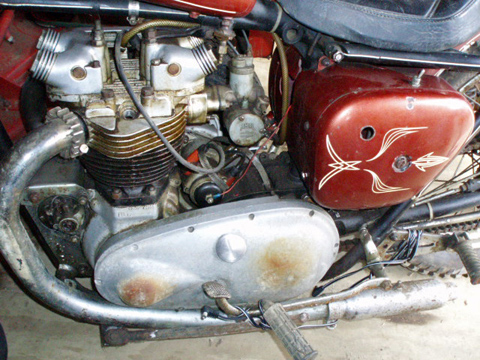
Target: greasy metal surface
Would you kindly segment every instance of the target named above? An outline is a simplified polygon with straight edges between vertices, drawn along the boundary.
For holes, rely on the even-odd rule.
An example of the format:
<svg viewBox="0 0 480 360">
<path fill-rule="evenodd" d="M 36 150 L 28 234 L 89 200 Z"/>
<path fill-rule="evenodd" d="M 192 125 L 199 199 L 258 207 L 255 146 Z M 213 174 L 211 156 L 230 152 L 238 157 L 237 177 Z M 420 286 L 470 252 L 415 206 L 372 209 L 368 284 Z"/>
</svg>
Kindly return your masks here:
<svg viewBox="0 0 480 360">
<path fill-rule="evenodd" d="M 462 147 L 473 128 L 474 116 L 470 105 L 466 99 L 443 80 L 432 76 L 424 76 L 419 87 L 413 87 L 409 77 L 390 70 L 364 66 L 341 66 L 335 65 L 320 71 L 301 72 L 295 83 L 288 141 L 293 157 L 299 166 L 315 200 L 323 206 L 338 209 L 354 209 L 383 207 L 403 202 L 415 195 L 439 174 Z M 393 166 L 400 155 L 409 159 L 409 166 L 400 170 Z"/>
<path fill-rule="evenodd" d="M 108 300 L 119 305 L 124 304 L 121 294 L 133 293 L 133 298 L 144 292 L 143 285 L 138 288 L 131 285 L 133 279 L 139 278 L 160 279 L 160 283 L 148 282 L 154 294 L 162 294 L 164 298 L 153 296 L 148 298 L 156 304 L 147 304 L 159 308 L 199 308 L 206 304 L 215 304 L 203 293 L 202 284 L 216 279 L 230 291 L 232 303 L 254 303 L 263 298 L 279 301 L 295 297 L 311 289 L 331 265 L 338 251 L 338 234 L 331 218 L 318 207 L 299 200 L 279 200 L 275 198 L 264 198 L 216 206 L 201 210 L 192 211 L 163 220 L 151 222 L 116 235 L 108 240 L 96 251 L 95 276 L 96 289 Z M 217 240 L 226 234 L 234 234 L 242 237 L 247 242 L 247 251 L 241 259 L 233 263 L 225 262 L 218 257 L 216 251 Z M 175 289 L 171 296 L 164 288 Z M 292 227 L 290 223 L 296 223 L 298 227 Z M 93 252 L 90 245 L 87 253 Z M 127 292 L 125 283 L 129 285 Z"/>
<path fill-rule="evenodd" d="M 118 119 L 114 131 L 108 131 L 104 128 L 102 128 L 91 122 L 92 129 L 90 132 L 90 137 L 89 146 L 94 149 L 111 158 L 121 159 L 132 158 L 155 149 L 163 149 L 164 145 L 155 133 L 148 126 L 144 121 L 140 119 L 135 121 L 123 119 Z M 161 118 L 155 119 L 158 127 L 171 143 L 183 136 L 186 124 L 186 111 L 181 111 L 170 118 Z"/>
</svg>

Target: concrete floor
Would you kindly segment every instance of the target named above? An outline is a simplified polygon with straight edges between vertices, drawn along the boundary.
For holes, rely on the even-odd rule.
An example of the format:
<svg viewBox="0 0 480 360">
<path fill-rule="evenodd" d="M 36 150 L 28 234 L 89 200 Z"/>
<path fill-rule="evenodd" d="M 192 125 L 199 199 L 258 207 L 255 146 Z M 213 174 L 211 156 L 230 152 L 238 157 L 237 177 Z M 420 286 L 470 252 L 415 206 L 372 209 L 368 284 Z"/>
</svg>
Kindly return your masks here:
<svg viewBox="0 0 480 360">
<path fill-rule="evenodd" d="M 44 308 L 25 295 L 14 283 L 2 269 L 0 275 L 0 319 L 8 337 L 10 360 L 83 359 L 110 360 L 140 360 L 235 359 L 268 360 L 289 358 L 271 334 L 267 332 L 209 338 L 132 344 L 118 348 L 101 348 L 98 327 L 79 323 L 60 316 Z M 480 335 L 480 287 L 472 287 L 466 278 L 453 280 L 458 286 L 459 298 L 441 309 L 404 316 L 350 322 L 342 321 L 334 331 L 319 329 L 302 331 L 315 349 L 319 351 L 319 359 L 340 360 L 385 359 L 433 359 L 440 360 L 463 359 L 480 359 L 479 351 Z M 401 268 L 389 270 L 393 279 L 413 280 L 423 277 Z M 341 286 L 347 286 L 353 282 L 347 280 Z"/>
<path fill-rule="evenodd" d="M 60 316 L 44 308 L 25 295 L 0 267 L 0 320 L 8 336 L 10 360 L 84 359 L 109 360 L 167 360 L 210 359 L 218 360 L 231 359 L 260 360 L 289 359 L 277 340 L 268 332 L 210 338 L 132 344 L 118 348 L 101 348 L 98 327 L 79 323 Z M 458 284 L 458 299 L 443 308 L 432 311 L 404 316 L 351 322 L 340 322 L 334 331 L 319 329 L 302 331 L 311 344 L 319 353 L 319 359 L 337 360 L 390 359 L 433 359 L 440 360 L 467 359 L 471 360 L 480 359 L 480 329 L 480 286 L 472 287 L 467 279 L 445 279 Z M 388 270 L 392 280 L 413 280 L 425 277 L 399 267 Z M 263 60 L 255 62 L 262 82 L 266 86 L 268 61 Z M 355 283 L 353 279 L 342 282 L 337 290 Z"/>
</svg>

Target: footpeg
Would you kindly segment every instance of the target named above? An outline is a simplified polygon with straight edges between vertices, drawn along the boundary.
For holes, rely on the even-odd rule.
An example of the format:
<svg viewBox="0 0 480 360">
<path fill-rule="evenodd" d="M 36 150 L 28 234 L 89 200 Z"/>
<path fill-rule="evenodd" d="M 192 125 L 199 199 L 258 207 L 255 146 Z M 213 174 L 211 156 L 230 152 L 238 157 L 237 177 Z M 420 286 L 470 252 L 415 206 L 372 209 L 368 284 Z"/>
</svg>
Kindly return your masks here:
<svg viewBox="0 0 480 360">
<path fill-rule="evenodd" d="M 216 281 L 209 281 L 211 282 L 203 283 L 202 287 L 206 295 L 210 298 L 215 300 L 218 307 L 220 309 L 225 313 L 229 315 L 238 316 L 242 312 L 235 307 L 231 305 L 228 301 L 231 297 L 229 292 L 225 286 Z"/>
<path fill-rule="evenodd" d="M 263 314 L 266 321 L 281 341 L 294 360 L 312 360 L 316 358 L 318 354 L 318 352 L 314 350 L 303 336 L 293 321 L 289 317 L 281 304 L 264 301 L 263 306 L 265 310 Z"/>
<path fill-rule="evenodd" d="M 446 245 L 456 251 L 465 267 L 470 278 L 471 284 L 476 285 L 480 284 L 480 259 L 477 254 L 476 250 L 472 246 L 472 244 L 468 237 L 468 233 L 456 233 L 448 237 L 446 241 Z"/>
</svg>

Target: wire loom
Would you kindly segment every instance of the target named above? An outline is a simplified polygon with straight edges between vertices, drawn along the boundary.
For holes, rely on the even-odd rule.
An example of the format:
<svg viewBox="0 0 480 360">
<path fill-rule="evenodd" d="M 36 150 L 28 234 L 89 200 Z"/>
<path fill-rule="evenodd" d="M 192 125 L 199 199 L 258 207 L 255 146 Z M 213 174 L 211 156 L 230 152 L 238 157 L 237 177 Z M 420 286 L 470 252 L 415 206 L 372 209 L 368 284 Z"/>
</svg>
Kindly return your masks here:
<svg viewBox="0 0 480 360">
<path fill-rule="evenodd" d="M 409 230 L 409 234 L 407 240 L 403 241 L 399 247 L 396 254 L 388 261 L 377 262 L 366 265 L 359 269 L 343 275 L 319 287 L 315 287 L 312 293 L 312 297 L 317 297 L 328 287 L 339 281 L 358 273 L 375 265 L 386 265 L 384 266 L 400 265 L 413 259 L 416 255 L 423 231 Z M 250 309 L 237 306 L 234 307 L 243 314 L 234 317 L 230 317 L 218 310 L 204 305 L 201 311 L 203 319 L 207 317 L 213 317 L 225 321 L 248 321 L 254 327 L 263 330 L 272 330 L 265 318 L 261 299 L 257 305 L 261 316 L 253 316 L 249 313 Z M 336 327 L 338 320 L 323 324 L 315 325 L 302 325 L 298 327 L 299 329 L 306 328 L 324 328 L 333 329 Z M 367 276 L 360 280 L 350 287 L 350 289 L 354 288 L 365 281 L 373 277 L 373 272 Z"/>
</svg>

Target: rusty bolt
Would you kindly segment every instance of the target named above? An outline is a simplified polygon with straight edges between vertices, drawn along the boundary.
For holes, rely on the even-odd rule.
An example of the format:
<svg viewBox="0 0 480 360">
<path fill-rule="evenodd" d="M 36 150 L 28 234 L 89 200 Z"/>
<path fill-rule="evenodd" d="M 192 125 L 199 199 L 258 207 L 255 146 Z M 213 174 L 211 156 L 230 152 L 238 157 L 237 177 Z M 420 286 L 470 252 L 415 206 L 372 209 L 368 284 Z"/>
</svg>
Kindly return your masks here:
<svg viewBox="0 0 480 360">
<path fill-rule="evenodd" d="M 181 72 L 181 67 L 180 65 L 176 63 L 173 63 L 169 65 L 168 64 L 167 71 L 170 76 L 178 76 Z"/>
<path fill-rule="evenodd" d="M 112 197 L 114 200 L 118 200 L 122 197 L 122 193 L 120 189 L 116 188 L 114 189 L 113 189 L 112 193 Z"/>
<path fill-rule="evenodd" d="M 79 66 L 76 66 L 72 68 L 71 73 L 72 77 L 78 80 L 82 80 L 86 78 L 87 74 L 85 69 L 84 68 Z"/>
<path fill-rule="evenodd" d="M 102 98 L 105 100 L 113 99 L 115 97 L 115 93 L 114 93 L 113 89 L 103 89 L 101 92 Z"/>
<path fill-rule="evenodd" d="M 142 97 L 146 97 L 153 96 L 154 95 L 154 91 L 153 87 L 149 86 L 144 86 L 146 87 L 142 87 L 141 91 L 141 95 Z"/>
<path fill-rule="evenodd" d="M 29 197 L 30 201 L 34 204 L 38 203 L 40 201 L 40 197 L 41 198 L 39 193 L 35 192 L 34 192 L 29 195 Z"/>
<path fill-rule="evenodd" d="M 244 121 L 245 119 L 245 117 L 244 116 L 240 116 L 239 119 L 239 121 Z"/>
<path fill-rule="evenodd" d="M 87 204 L 88 203 L 88 199 L 84 196 L 83 196 L 79 198 L 79 204 L 83 206 Z"/>
</svg>

